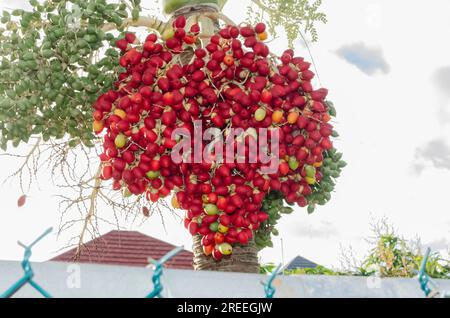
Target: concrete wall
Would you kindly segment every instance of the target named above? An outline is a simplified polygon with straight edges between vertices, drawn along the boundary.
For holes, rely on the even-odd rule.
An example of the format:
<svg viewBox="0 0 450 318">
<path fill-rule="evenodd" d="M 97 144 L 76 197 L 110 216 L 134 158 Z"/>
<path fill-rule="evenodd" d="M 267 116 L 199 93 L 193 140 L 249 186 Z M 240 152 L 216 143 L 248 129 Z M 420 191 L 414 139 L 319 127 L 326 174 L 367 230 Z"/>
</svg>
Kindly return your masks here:
<svg viewBox="0 0 450 318">
<path fill-rule="evenodd" d="M 118 297 L 131 298 L 144 298 L 152 289 L 152 270 L 148 268 L 141 268 L 117 266 L 47 262 L 32 264 L 35 274 L 35 280 L 54 297 L 61 297 L 74 298 L 78 297 L 91 298 L 101 297 L 114 298 Z M 382 279 L 358 277 L 320 276 L 301 275 L 299 276 L 279 276 L 273 284 L 277 289 L 275 297 L 293 297 L 297 298 L 324 297 L 404 297 L 424 298 L 417 279 Z M 230 273 L 202 272 L 179 270 L 165 270 L 163 278 L 164 297 L 179 297 L 194 298 L 198 297 L 229 298 L 256 298 L 265 297 L 264 289 L 261 283 L 267 279 L 266 275 Z M 23 273 L 20 262 L 8 261 L 0 261 L 0 293 L 2 293 L 14 283 Z M 36 297 L 40 296 L 28 285 L 17 293 L 15 297 Z M 435 280 L 441 290 L 450 291 L 450 280 Z"/>
</svg>

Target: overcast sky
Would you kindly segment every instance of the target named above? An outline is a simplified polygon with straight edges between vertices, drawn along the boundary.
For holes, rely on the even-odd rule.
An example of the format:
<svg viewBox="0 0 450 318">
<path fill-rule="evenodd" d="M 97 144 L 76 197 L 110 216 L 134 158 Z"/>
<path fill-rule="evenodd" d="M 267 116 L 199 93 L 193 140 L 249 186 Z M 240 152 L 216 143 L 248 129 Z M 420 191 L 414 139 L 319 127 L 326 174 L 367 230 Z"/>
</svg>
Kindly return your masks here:
<svg viewBox="0 0 450 318">
<path fill-rule="evenodd" d="M 338 111 L 337 129 L 341 136 L 336 145 L 348 163 L 329 204 L 316 210 L 315 214 L 308 216 L 305 210 L 299 210 L 281 220 L 279 228 L 284 244 L 284 254 L 287 261 L 298 254 L 325 266 L 338 266 L 341 247 L 352 247 L 360 257 L 366 254 L 368 246 L 364 240 L 369 234 L 369 222 L 385 216 L 407 237 L 419 236 L 424 244 L 437 249 L 448 249 L 450 239 L 450 68 L 450 18 L 450 0 L 418 1 L 399 0 L 395 1 L 325 0 L 322 9 L 328 16 L 328 24 L 319 27 L 319 42 L 311 46 L 323 85 L 327 87 Z M 0 210 L 0 259 L 21 259 L 22 251 L 16 244 L 17 240 L 29 241 L 49 226 L 58 227 L 59 217 L 55 195 L 62 192 L 45 177 L 40 182 L 41 188 L 33 187 L 26 205 L 17 209 L 17 201 L 20 191 L 17 182 L 8 182 L 0 188 L 0 199 L 2 203 Z M 186 230 L 171 217 L 166 218 L 167 233 L 163 230 L 159 217 L 153 217 L 141 226 L 121 220 L 123 228 L 136 230 L 190 249 L 191 239 Z M 52 235 L 35 248 L 33 259 L 42 261 L 56 255 L 55 251 L 66 245 L 68 237 L 77 233 L 73 232 L 60 236 Z M 230 0 L 223 11 L 235 21 L 245 20 L 243 1 Z M 264 250 L 261 255 L 263 261 L 281 262 L 280 238 L 275 238 L 275 248 Z M 7 177 L 18 165 L 17 160 L 1 157 L 0 179 Z M 0 0 L 0 8 L 24 6 L 25 0 Z M 278 52 L 287 44 L 281 37 L 272 43 L 271 47 Z M 304 46 L 298 41 L 297 53 L 310 59 Z M 113 227 L 103 226 L 100 231 L 106 232 Z"/>
</svg>

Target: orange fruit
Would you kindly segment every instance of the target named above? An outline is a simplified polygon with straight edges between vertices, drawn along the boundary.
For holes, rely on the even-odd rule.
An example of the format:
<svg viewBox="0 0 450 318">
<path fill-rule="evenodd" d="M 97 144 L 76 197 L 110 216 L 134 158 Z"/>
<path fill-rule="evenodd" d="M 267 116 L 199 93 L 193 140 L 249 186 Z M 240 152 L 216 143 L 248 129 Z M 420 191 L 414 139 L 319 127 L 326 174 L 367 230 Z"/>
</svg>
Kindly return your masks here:
<svg viewBox="0 0 450 318">
<path fill-rule="evenodd" d="M 99 133 L 104 129 L 104 126 L 102 121 L 98 121 L 96 119 L 93 123 L 93 131 L 98 134 Z"/>
<path fill-rule="evenodd" d="M 267 40 L 268 36 L 268 33 L 267 32 L 263 32 L 258 34 L 258 38 L 260 41 L 264 41 Z"/>
<path fill-rule="evenodd" d="M 272 117 L 272 121 L 275 123 L 281 123 L 281 122 L 283 118 L 283 111 L 279 110 L 277 110 L 273 112 Z"/>
<path fill-rule="evenodd" d="M 296 123 L 299 116 L 300 115 L 296 112 L 290 112 L 288 116 L 287 120 L 289 124 L 294 124 Z"/>
<path fill-rule="evenodd" d="M 328 122 L 332 119 L 331 118 L 329 114 L 324 114 L 322 118 L 322 121 L 327 123 Z"/>
<path fill-rule="evenodd" d="M 173 208 L 178 209 L 180 208 L 180 205 L 176 196 L 174 195 L 171 200 L 171 203 Z"/>
<path fill-rule="evenodd" d="M 228 66 L 230 66 L 234 65 L 234 60 L 233 56 L 229 55 L 226 55 L 224 58 L 223 62 Z"/>
<path fill-rule="evenodd" d="M 317 168 L 321 167 L 323 163 L 321 162 L 316 162 L 312 165 Z"/>
</svg>

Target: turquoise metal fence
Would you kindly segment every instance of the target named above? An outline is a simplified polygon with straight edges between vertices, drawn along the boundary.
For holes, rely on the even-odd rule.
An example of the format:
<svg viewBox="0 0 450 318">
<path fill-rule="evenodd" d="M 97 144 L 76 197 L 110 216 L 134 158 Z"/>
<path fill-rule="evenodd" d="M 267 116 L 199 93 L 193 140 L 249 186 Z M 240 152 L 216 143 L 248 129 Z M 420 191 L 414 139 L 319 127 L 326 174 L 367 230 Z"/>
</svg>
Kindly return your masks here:
<svg viewBox="0 0 450 318">
<path fill-rule="evenodd" d="M 4 292 L 0 294 L 0 298 L 8 298 L 13 296 L 26 285 L 29 285 L 41 295 L 46 298 L 52 298 L 51 294 L 34 280 L 34 273 L 30 262 L 30 258 L 32 254 L 32 248 L 53 230 L 49 228 L 28 246 L 19 241 L 18 244 L 25 249 L 23 259 L 20 263 L 24 273 L 22 277 L 13 284 Z M 162 294 L 164 287 L 161 279 L 163 275 L 164 264 L 184 249 L 182 247 L 177 247 L 158 260 L 148 260 L 154 265 L 152 277 L 153 289 L 145 298 L 163 298 Z M 426 271 L 426 266 L 430 253 L 430 249 L 427 249 L 418 274 L 420 289 L 424 292 L 425 296 L 430 298 L 435 297 L 446 297 L 450 298 L 450 292 L 441 292 L 435 283 L 430 278 Z M 273 284 L 277 276 L 283 273 L 282 264 L 279 264 L 266 280 L 261 282 L 264 288 L 265 298 L 273 298 L 276 292 L 276 289 Z M 250 281 L 254 278 L 246 278 Z"/>
<path fill-rule="evenodd" d="M 24 276 L 14 283 L 10 288 L 0 295 L 0 298 L 9 298 L 11 297 L 24 286 L 27 284 L 29 284 L 45 298 L 51 298 L 51 295 L 42 287 L 34 281 L 34 274 L 29 260 L 32 254 L 32 247 L 36 244 L 52 231 L 52 228 L 49 228 L 42 234 L 33 242 L 28 246 L 18 241 L 18 244 L 25 249 L 24 254 L 23 260 L 21 264 L 24 271 Z"/>
</svg>

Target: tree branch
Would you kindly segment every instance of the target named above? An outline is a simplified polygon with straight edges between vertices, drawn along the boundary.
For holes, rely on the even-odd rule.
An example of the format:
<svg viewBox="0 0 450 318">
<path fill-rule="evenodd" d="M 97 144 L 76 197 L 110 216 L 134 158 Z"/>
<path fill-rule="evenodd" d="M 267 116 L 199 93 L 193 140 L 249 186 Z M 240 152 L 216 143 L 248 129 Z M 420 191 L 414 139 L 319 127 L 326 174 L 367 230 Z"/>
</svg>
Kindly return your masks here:
<svg viewBox="0 0 450 318">
<path fill-rule="evenodd" d="M 84 237 L 92 218 L 95 214 L 96 202 L 100 189 L 101 181 L 102 181 L 100 177 L 102 170 L 102 165 L 101 162 L 94 178 L 95 179 L 95 183 L 89 198 L 90 204 L 88 213 L 85 218 L 83 227 L 81 232 L 79 238 L 78 246 L 75 255 L 75 259 L 79 258 L 81 254 L 81 249 L 83 245 Z"/>
<path fill-rule="evenodd" d="M 168 24 L 154 17 L 139 17 L 138 19 L 134 21 L 133 19 L 125 19 L 123 25 L 120 27 L 124 28 L 132 26 L 135 27 L 147 27 L 155 30 L 159 32 L 162 32 L 166 27 L 167 25 Z M 117 29 L 117 25 L 113 23 L 108 23 L 103 26 L 102 30 L 105 32 L 111 31 Z"/>
</svg>

